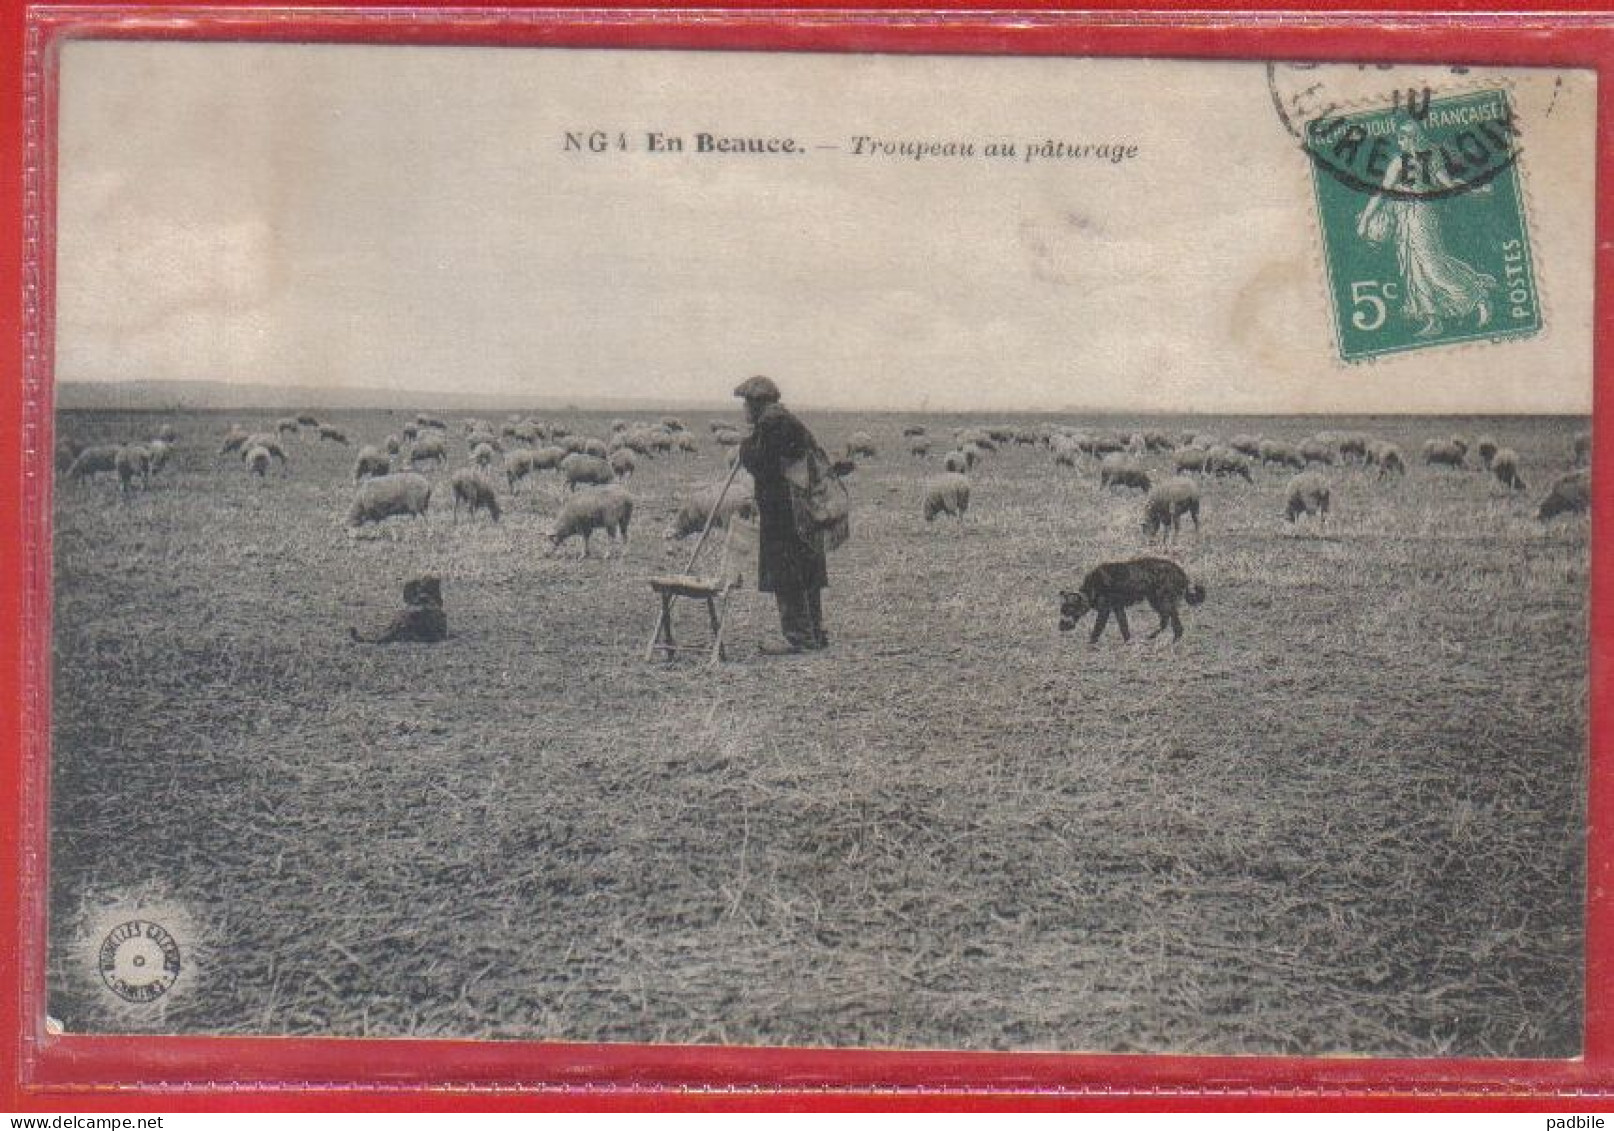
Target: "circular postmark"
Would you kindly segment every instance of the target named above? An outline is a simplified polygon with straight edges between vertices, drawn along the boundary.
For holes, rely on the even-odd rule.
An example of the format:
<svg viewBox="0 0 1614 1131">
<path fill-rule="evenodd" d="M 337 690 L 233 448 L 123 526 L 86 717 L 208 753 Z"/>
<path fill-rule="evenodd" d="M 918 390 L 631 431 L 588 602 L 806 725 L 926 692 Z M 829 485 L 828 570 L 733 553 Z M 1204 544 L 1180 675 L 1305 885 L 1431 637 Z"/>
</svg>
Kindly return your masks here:
<svg viewBox="0 0 1614 1131">
<path fill-rule="evenodd" d="M 174 984 L 182 969 L 180 946 L 173 935 L 158 923 L 141 919 L 131 919 L 119 924 L 108 933 L 99 948 L 97 965 L 103 982 L 118 997 L 131 1003 L 149 1003 L 163 996 Z"/>
<path fill-rule="evenodd" d="M 1508 90 L 1503 86 L 1480 86 L 1447 93 L 1437 93 L 1426 74 L 1414 72 L 1403 85 L 1394 67 L 1360 65 L 1349 67 L 1267 63 L 1269 92 L 1278 118 L 1319 172 L 1358 194 L 1408 201 L 1434 201 L 1482 190 L 1517 164 L 1521 149 L 1521 130 Z"/>
</svg>

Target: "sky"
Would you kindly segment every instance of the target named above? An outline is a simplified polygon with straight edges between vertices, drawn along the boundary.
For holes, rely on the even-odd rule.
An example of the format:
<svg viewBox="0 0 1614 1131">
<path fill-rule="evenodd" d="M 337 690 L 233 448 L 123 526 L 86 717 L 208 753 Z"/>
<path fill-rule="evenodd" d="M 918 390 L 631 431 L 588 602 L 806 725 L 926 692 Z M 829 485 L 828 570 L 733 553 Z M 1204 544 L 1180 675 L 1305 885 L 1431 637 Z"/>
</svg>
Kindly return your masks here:
<svg viewBox="0 0 1614 1131">
<path fill-rule="evenodd" d="M 1264 65 L 1186 61 L 866 56 L 424 47 L 74 42 L 63 50 L 59 142 L 57 380 L 167 380 L 526 395 L 548 400 L 627 397 L 711 401 L 754 372 L 774 376 L 792 402 L 834 409 L 1097 409 L 1172 412 L 1584 412 L 1590 410 L 1595 85 L 1587 72 L 1314 71 L 1347 100 L 1416 84 L 1510 87 L 1527 141 L 1521 165 L 1546 328 L 1532 340 L 1426 349 L 1357 366 L 1338 361 L 1309 165 L 1275 111 Z M 974 144 L 976 156 L 919 159 L 855 151 L 856 138 Z M 699 135 L 788 140 L 803 153 L 695 153 Z M 1129 158 L 1024 159 L 1028 141 L 1136 148 Z M 683 139 L 684 152 L 647 152 L 650 132 Z M 1016 145 L 1014 157 L 984 157 L 987 143 Z M 611 144 L 599 154 L 585 144 L 595 130 Z"/>
</svg>

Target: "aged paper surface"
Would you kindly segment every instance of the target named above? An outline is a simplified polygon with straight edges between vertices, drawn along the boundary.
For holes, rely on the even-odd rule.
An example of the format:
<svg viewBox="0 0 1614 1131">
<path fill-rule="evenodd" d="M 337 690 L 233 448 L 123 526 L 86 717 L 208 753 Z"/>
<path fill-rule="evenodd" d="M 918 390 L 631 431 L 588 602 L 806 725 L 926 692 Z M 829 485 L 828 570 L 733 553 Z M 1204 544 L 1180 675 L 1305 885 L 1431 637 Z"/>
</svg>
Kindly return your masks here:
<svg viewBox="0 0 1614 1131">
<path fill-rule="evenodd" d="M 58 201 L 51 1011 L 69 1031 L 394 1035 L 955 1048 L 1564 1056 L 1580 1049 L 1585 806 L 1586 458 L 1592 383 L 1594 76 L 1582 71 L 1150 60 L 72 42 L 62 52 Z M 765 374 L 852 492 L 852 541 L 823 560 L 796 496 L 770 496 L 771 440 L 798 427 L 730 395 Z M 722 621 L 724 662 L 707 665 L 708 618 Z"/>
</svg>

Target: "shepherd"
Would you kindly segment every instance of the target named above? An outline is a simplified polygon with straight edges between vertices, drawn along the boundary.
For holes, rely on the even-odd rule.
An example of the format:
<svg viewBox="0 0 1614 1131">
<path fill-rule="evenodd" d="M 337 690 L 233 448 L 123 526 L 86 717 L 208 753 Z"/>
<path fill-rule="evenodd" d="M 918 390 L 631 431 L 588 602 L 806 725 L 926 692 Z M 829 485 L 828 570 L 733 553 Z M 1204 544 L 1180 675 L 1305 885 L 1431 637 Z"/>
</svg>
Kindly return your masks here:
<svg viewBox="0 0 1614 1131">
<path fill-rule="evenodd" d="M 814 486 L 832 476 L 827 458 L 806 426 L 780 403 L 781 394 L 776 384 L 766 376 L 753 376 L 734 390 L 741 399 L 752 431 L 739 446 L 739 460 L 754 480 L 754 496 L 760 521 L 757 589 L 775 595 L 784 642 L 766 642 L 758 648 L 763 655 L 786 655 L 825 649 L 829 642 L 823 623 L 821 591 L 828 584 L 825 539 L 836 534 L 810 513 L 811 503 L 806 496 Z M 839 518 L 844 538 L 844 510 Z"/>
</svg>

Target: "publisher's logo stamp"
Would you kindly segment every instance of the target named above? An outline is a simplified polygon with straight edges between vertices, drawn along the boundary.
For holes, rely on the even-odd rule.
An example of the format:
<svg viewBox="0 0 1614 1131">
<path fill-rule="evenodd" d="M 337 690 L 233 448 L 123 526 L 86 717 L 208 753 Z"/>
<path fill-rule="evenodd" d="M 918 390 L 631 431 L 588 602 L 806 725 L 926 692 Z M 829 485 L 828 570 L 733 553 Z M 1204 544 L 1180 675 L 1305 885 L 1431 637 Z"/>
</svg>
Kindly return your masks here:
<svg viewBox="0 0 1614 1131">
<path fill-rule="evenodd" d="M 171 988 L 181 972 L 181 954 L 179 946 L 172 934 L 159 924 L 148 920 L 131 919 L 116 926 L 108 933 L 99 950 L 98 967 L 103 982 L 117 996 L 131 1003 L 149 1003 L 161 997 Z"/>
</svg>

